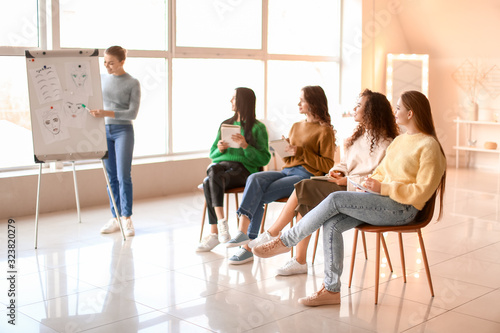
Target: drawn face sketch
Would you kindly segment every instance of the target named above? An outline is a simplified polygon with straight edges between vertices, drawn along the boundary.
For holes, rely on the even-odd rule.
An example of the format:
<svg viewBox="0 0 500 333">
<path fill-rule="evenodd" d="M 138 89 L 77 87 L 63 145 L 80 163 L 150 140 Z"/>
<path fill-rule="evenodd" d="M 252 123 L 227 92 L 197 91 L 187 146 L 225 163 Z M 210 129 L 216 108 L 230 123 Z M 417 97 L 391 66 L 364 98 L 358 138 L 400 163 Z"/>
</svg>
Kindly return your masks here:
<svg viewBox="0 0 500 333">
<path fill-rule="evenodd" d="M 85 86 L 85 83 L 87 78 L 87 74 L 86 65 L 84 64 L 79 64 L 74 66 L 71 70 L 70 74 L 73 81 L 76 87 L 81 88 Z"/>
<path fill-rule="evenodd" d="M 64 104 L 64 110 L 67 116 L 72 118 L 76 118 L 81 114 L 84 109 L 82 105 L 82 103 L 75 103 L 72 101 L 66 101 Z"/>
<path fill-rule="evenodd" d="M 43 123 L 46 129 L 54 135 L 60 134 L 61 124 L 60 118 L 58 113 L 54 111 L 46 112 L 43 116 Z"/>
</svg>

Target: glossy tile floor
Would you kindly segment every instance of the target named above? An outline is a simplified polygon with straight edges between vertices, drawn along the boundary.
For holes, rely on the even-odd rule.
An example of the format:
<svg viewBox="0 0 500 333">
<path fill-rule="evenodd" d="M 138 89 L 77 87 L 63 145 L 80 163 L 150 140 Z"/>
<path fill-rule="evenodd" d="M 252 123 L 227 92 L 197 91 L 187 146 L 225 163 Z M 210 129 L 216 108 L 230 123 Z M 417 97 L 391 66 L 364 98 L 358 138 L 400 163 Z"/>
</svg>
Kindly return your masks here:
<svg viewBox="0 0 500 333">
<path fill-rule="evenodd" d="M 108 218 L 108 210 L 105 206 L 81 210 L 82 223 L 77 223 L 76 210 L 40 215 L 38 249 L 34 250 L 34 216 L 16 218 L 16 266 L 18 270 L 15 288 L 17 295 L 16 326 L 8 325 L 9 281 L 3 278 L 0 283 L 0 332 L 7 332 L 340 332 L 500 332 L 500 174 L 449 168 L 444 219 L 424 229 L 424 239 L 430 263 L 436 297 L 431 297 L 415 235 L 405 235 L 407 283 L 403 283 L 396 235 L 388 234 L 387 239 L 394 269 L 392 274 L 384 263 L 381 268 L 379 304 L 374 305 L 374 235 L 367 235 L 368 261 L 364 257 L 359 243 L 352 288 L 347 288 L 353 232 L 345 232 L 345 261 L 341 305 L 310 308 L 299 305 L 297 299 L 310 294 L 321 286 L 323 275 L 322 243 L 318 247 L 316 262 L 307 275 L 285 277 L 275 276 L 275 270 L 289 258 L 289 254 L 267 259 L 256 258 L 254 262 L 238 266 L 228 265 L 227 258 L 237 250 L 219 246 L 209 253 L 196 253 L 195 248 L 198 242 L 203 198 L 200 192 L 136 202 L 134 216 L 137 235 L 123 242 L 119 234 L 99 235 L 99 229 Z M 0 221 L 1 234 L 0 265 L 7 275 L 7 220 Z M 284 205 L 280 203 L 272 203 L 266 223 L 272 223 Z M 230 229 L 235 234 L 234 200 L 230 200 Z M 312 241 L 309 254 L 312 259 Z"/>
</svg>

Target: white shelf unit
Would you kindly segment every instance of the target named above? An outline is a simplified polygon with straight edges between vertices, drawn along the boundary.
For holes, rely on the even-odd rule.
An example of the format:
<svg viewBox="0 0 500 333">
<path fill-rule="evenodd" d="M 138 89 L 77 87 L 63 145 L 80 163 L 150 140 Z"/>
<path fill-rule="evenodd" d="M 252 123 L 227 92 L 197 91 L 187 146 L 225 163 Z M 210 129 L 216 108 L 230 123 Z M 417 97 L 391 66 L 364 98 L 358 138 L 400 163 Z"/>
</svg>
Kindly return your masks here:
<svg viewBox="0 0 500 333">
<path fill-rule="evenodd" d="M 453 121 L 456 123 L 456 145 L 452 147 L 456 150 L 456 168 L 460 167 L 459 166 L 459 159 L 460 151 L 464 151 L 468 154 L 475 152 L 490 153 L 495 154 L 499 154 L 499 166 L 500 164 L 500 149 L 490 149 L 480 148 L 469 146 L 460 146 L 460 129 L 461 125 L 465 125 L 467 133 L 467 142 L 470 141 L 471 127 L 474 126 L 500 126 L 500 122 L 475 121 L 459 119 L 459 117 Z M 468 155 L 468 161 L 467 166 L 469 166 L 469 161 L 470 159 Z"/>
</svg>

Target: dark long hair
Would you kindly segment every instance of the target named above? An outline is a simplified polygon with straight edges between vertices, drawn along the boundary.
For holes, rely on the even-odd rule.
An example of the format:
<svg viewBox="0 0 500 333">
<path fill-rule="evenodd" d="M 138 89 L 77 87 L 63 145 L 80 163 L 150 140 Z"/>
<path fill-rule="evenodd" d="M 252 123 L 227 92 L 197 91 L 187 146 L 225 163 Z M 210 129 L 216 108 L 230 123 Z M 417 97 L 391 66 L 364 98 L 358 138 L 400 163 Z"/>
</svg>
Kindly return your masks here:
<svg viewBox="0 0 500 333">
<path fill-rule="evenodd" d="M 244 137 L 248 144 L 255 146 L 256 142 L 252 134 L 252 129 L 256 121 L 256 114 L 255 110 L 256 106 L 256 97 L 254 92 L 252 89 L 244 87 L 239 87 L 235 89 L 236 91 L 236 111 L 234 116 L 224 121 L 223 124 L 231 124 L 238 120 L 238 113 L 240 117 L 240 123 L 244 130 Z"/>
<path fill-rule="evenodd" d="M 302 88 L 304 94 L 304 98 L 309 105 L 311 113 L 319 119 L 319 124 L 332 127 L 330 114 L 329 114 L 327 98 L 323 89 L 319 86 L 306 86 Z"/>
<path fill-rule="evenodd" d="M 348 148 L 353 145 L 356 140 L 367 132 L 371 140 L 370 151 L 371 153 L 381 140 L 389 138 L 394 139 L 399 133 L 399 128 L 396 123 L 390 102 L 387 99 L 385 95 L 366 89 L 358 96 L 361 97 L 366 97 L 365 102 L 364 113 L 361 123 L 360 121 L 352 136 L 346 140 L 345 148 Z"/>
<path fill-rule="evenodd" d="M 426 96 L 420 92 L 416 91 L 407 91 L 402 93 L 401 97 L 401 101 L 405 108 L 412 111 L 414 116 L 415 124 L 418 130 L 423 133 L 432 136 L 438 142 L 441 152 L 446 160 L 446 156 L 442 147 L 437 137 L 432 115 L 430 103 Z M 446 168 L 437 189 L 440 196 L 440 210 L 438 220 L 442 217 L 443 201 L 446 179 Z"/>
</svg>

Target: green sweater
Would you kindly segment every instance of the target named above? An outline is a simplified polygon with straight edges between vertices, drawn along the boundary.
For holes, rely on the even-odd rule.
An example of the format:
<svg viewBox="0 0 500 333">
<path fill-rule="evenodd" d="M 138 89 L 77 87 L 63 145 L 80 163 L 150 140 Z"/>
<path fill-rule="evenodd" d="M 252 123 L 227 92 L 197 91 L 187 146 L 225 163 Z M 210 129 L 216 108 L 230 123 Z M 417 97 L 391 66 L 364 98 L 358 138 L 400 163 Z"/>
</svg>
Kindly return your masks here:
<svg viewBox="0 0 500 333">
<path fill-rule="evenodd" d="M 264 124 L 258 121 L 257 120 L 252 128 L 252 135 L 256 143 L 256 147 L 249 144 L 246 149 L 240 148 L 229 148 L 221 153 L 218 148 L 217 145 L 221 135 L 220 131 L 220 127 L 215 140 L 211 148 L 209 157 L 212 159 L 212 162 L 216 163 L 224 161 L 233 161 L 242 163 L 247 170 L 251 173 L 259 171 L 259 168 L 268 164 L 271 158 L 268 145 L 268 135 L 267 130 Z M 234 122 L 233 125 L 241 125 L 240 122 Z M 244 130 L 241 126 L 241 133 L 244 137 Z"/>
</svg>

